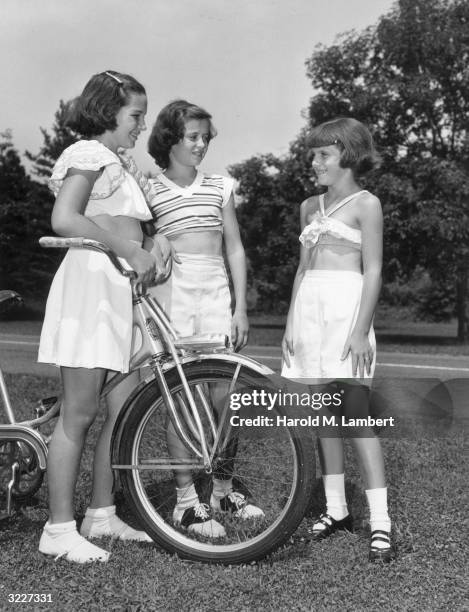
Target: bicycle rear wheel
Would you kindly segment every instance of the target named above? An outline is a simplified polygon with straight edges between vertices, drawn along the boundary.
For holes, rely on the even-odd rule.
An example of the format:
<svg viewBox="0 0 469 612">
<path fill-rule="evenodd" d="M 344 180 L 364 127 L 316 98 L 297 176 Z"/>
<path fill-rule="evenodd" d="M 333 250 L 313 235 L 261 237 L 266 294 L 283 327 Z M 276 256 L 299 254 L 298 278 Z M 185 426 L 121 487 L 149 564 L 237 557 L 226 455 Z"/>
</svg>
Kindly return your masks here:
<svg viewBox="0 0 469 612">
<path fill-rule="evenodd" d="M 163 548 L 184 558 L 197 561 L 228 564 L 246 563 L 263 558 L 284 543 L 294 531 L 302 519 L 311 497 L 314 470 L 314 450 L 311 437 L 299 428 L 277 425 L 276 419 L 284 414 L 281 408 L 268 411 L 264 408 L 261 414 L 272 419 L 274 425 L 256 427 L 245 423 L 231 428 L 231 433 L 226 435 L 229 419 L 235 415 L 243 418 L 247 415 L 227 410 L 224 418 L 213 411 L 212 425 L 202 406 L 203 397 L 208 398 L 207 383 L 212 388 L 230 387 L 232 392 L 250 393 L 271 386 L 270 380 L 230 361 L 213 360 L 188 364 L 184 368 L 188 383 L 195 397 L 217 474 L 226 469 L 228 452 L 228 470 L 232 475 L 235 488 L 246 496 L 249 502 L 261 507 L 265 516 L 257 519 L 242 520 L 228 514 L 215 513 L 214 518 L 225 527 L 226 537 L 212 539 L 191 534 L 174 524 L 172 515 L 176 500 L 174 470 L 182 467 L 167 449 L 167 435 L 169 416 L 157 384 L 153 381 L 140 393 L 130 410 L 123 428 L 119 451 L 119 465 L 124 466 L 119 469 L 123 490 L 129 504 L 150 536 Z M 193 479 L 201 502 L 209 503 L 212 485 L 212 475 L 205 470 L 201 458 L 191 454 L 190 459 Z M 184 403 L 181 382 L 175 371 L 167 376 L 168 387 L 178 406 Z M 217 431 L 224 431 L 218 440 L 213 427 L 214 422 Z M 197 445 L 196 437 L 191 433 L 190 438 Z M 303 416 L 299 409 L 295 409 L 296 416 Z M 228 441 L 223 450 L 223 440 Z"/>
</svg>

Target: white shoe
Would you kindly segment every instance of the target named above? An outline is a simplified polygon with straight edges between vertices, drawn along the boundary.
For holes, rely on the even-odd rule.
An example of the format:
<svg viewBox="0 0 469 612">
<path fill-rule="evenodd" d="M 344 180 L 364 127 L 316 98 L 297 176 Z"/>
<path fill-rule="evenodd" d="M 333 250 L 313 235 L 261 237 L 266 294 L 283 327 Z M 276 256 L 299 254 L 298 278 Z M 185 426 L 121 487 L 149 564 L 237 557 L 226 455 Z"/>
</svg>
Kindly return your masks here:
<svg viewBox="0 0 469 612">
<path fill-rule="evenodd" d="M 228 513 L 232 513 L 235 517 L 243 520 L 264 518 L 265 514 L 262 509 L 252 504 L 248 504 L 245 496 L 239 492 L 233 491 L 220 499 L 211 494 L 210 504 L 213 511 Z"/>
<path fill-rule="evenodd" d="M 102 562 L 108 562 L 110 553 L 89 542 L 75 530 L 53 538 L 48 532 L 46 526 L 41 536 L 39 546 L 39 551 L 46 555 L 54 556 L 56 560 L 64 556 L 67 561 L 83 564 L 97 561 Z"/>
<path fill-rule="evenodd" d="M 173 520 L 176 525 L 184 528 L 190 533 L 194 533 L 201 536 L 213 539 L 221 538 L 226 536 L 226 532 L 223 526 L 219 523 L 211 518 L 210 509 L 208 505 L 200 502 L 193 506 L 188 508 L 180 508 L 176 505 L 173 512 Z"/>
</svg>

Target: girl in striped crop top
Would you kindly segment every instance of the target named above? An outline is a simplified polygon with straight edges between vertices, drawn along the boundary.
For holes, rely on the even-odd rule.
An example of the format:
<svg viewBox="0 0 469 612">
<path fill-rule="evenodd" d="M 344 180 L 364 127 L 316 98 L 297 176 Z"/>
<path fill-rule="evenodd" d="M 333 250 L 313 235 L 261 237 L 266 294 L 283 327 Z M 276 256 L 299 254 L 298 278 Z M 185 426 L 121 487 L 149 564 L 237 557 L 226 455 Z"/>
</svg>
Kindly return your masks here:
<svg viewBox="0 0 469 612">
<path fill-rule="evenodd" d="M 240 350 L 248 341 L 248 323 L 246 309 L 246 260 L 235 212 L 232 179 L 220 175 L 203 173 L 198 169 L 216 132 L 209 113 L 201 108 L 184 100 L 176 100 L 164 107 L 158 116 L 148 143 L 149 152 L 163 171 L 152 180 L 153 195 L 149 203 L 156 230 L 168 238 L 173 248 L 174 260 L 171 275 L 167 281 L 154 287 L 151 291 L 168 315 L 175 329 L 180 336 L 208 333 L 224 333 L 230 337 L 235 350 Z M 181 470 L 176 473 L 177 503 L 172 517 L 176 523 L 205 537 L 215 538 L 225 536 L 224 526 L 211 518 L 211 510 L 229 510 L 240 519 L 264 516 L 262 510 L 249 503 L 240 492 L 233 490 L 233 464 L 230 468 L 214 474 L 210 506 L 200 503 L 190 472 Z M 173 440 L 178 440 L 170 424 L 166 435 L 174 457 L 186 457 L 187 450 Z M 210 384 L 212 401 L 215 407 L 224 405 L 222 399 L 229 390 Z M 231 311 L 231 297 L 222 252 L 223 243 L 232 278 L 235 302 L 233 315 Z"/>
<path fill-rule="evenodd" d="M 359 187 L 359 177 L 374 166 L 378 158 L 371 135 L 364 125 L 352 118 L 340 118 L 323 124 L 313 129 L 310 140 L 314 154 L 313 167 L 320 185 L 328 188 L 325 194 L 308 198 L 301 206 L 300 262 L 294 283 L 292 299 L 283 342 L 283 376 L 304 381 L 322 379 L 371 379 L 376 361 L 376 345 L 372 322 L 380 288 L 382 257 L 382 214 L 379 199 Z M 369 426 L 360 430 L 348 430 L 362 466 L 370 512 L 371 536 L 369 560 L 390 561 L 392 554 L 383 457 L 379 441 Z M 314 524 L 312 531 L 314 539 L 320 540 L 340 529 L 352 529 L 352 519 L 348 512 L 345 496 L 343 442 L 337 430 L 325 430 L 320 440 L 320 456 L 326 496 L 327 508 Z M 360 416 L 369 417 L 367 386 L 354 384 L 343 398 L 340 419 Z"/>
</svg>

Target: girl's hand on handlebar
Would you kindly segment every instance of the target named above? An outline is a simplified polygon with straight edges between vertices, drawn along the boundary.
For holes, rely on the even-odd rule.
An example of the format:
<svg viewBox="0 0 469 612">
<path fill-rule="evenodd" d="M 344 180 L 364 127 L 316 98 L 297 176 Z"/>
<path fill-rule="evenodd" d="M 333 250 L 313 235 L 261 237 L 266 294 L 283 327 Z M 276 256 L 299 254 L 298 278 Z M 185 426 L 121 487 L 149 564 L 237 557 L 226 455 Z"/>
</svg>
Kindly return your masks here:
<svg viewBox="0 0 469 612">
<path fill-rule="evenodd" d="M 144 284 L 148 284 L 153 283 L 156 277 L 162 273 L 161 269 L 158 270 L 157 262 L 154 256 L 146 251 L 142 248 L 136 247 L 127 259 L 128 262 L 131 267 L 137 274 L 137 282 Z"/>
<path fill-rule="evenodd" d="M 181 263 L 172 244 L 166 237 L 160 234 L 158 234 L 153 236 L 154 245 L 151 251 L 157 261 L 162 267 L 165 275 L 156 282 L 160 282 L 166 278 L 171 272 L 173 258 L 177 263 Z"/>
</svg>

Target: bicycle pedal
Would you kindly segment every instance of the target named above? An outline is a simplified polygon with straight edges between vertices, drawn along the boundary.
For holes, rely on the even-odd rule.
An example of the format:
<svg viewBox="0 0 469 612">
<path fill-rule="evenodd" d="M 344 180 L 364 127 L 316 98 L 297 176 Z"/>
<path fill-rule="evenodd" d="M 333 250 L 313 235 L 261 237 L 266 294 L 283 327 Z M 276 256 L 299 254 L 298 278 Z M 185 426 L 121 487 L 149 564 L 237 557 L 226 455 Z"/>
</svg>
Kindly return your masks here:
<svg viewBox="0 0 469 612">
<path fill-rule="evenodd" d="M 53 396 L 39 400 L 35 409 L 36 418 L 40 418 L 49 410 L 55 405 L 58 400 L 58 396 Z"/>
</svg>

